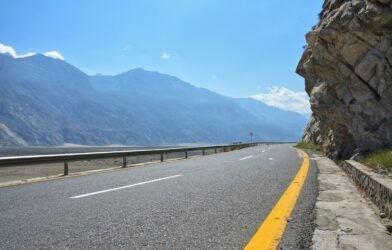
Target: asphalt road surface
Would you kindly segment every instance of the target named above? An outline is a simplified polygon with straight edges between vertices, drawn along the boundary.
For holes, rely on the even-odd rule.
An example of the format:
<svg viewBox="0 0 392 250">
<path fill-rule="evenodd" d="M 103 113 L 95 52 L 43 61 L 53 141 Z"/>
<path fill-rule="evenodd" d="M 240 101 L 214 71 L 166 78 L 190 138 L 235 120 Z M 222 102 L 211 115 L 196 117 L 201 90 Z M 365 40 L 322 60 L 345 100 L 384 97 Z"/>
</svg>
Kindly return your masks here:
<svg viewBox="0 0 392 250">
<path fill-rule="evenodd" d="M 0 249 L 242 249 L 250 240 L 291 182 L 301 166 L 303 160 L 294 148 L 286 144 L 280 145 L 264 145 L 225 153 L 132 168 L 106 173 L 17 186 L 0 189 Z M 317 193 L 316 170 L 312 160 L 308 176 L 281 242 L 280 247 L 284 249 L 308 249 L 313 231 L 314 205 Z"/>
</svg>

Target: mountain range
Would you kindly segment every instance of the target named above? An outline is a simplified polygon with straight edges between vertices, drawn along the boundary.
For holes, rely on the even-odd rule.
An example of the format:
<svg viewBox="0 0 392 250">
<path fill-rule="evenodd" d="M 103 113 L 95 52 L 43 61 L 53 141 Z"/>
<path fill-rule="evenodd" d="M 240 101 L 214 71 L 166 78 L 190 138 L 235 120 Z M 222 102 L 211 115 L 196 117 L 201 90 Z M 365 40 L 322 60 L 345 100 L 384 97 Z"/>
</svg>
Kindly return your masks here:
<svg viewBox="0 0 392 250">
<path fill-rule="evenodd" d="M 173 76 L 149 71 L 139 68 L 116 75 L 98 75 L 90 76 L 65 61 L 52 58 L 39 54 L 22 58 L 15 58 L 8 54 L 0 54 L 0 145 L 7 146 L 54 146 L 68 143 L 87 145 L 108 145 L 113 144 L 151 146 L 190 144 L 226 143 L 250 140 L 249 132 L 253 132 L 253 140 L 262 141 L 298 141 L 308 120 L 297 113 L 279 109 L 249 98 L 230 98 L 208 90 L 196 87 Z"/>
</svg>

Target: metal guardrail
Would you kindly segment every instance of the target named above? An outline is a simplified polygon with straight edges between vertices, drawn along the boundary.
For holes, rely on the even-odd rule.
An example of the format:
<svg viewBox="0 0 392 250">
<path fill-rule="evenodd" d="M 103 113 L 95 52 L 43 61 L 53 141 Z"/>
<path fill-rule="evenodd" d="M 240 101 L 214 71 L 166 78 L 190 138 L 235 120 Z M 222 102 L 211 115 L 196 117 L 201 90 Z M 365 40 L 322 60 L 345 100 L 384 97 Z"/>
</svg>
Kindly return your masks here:
<svg viewBox="0 0 392 250">
<path fill-rule="evenodd" d="M 202 155 L 206 154 L 206 150 L 214 149 L 214 153 L 217 153 L 217 150 L 223 148 L 224 152 L 259 145 L 259 143 L 248 143 L 244 144 L 237 144 L 219 145 L 200 147 L 165 148 L 163 149 L 137 150 L 119 151 L 99 152 L 79 153 L 59 154 L 43 155 L 23 156 L 0 157 L 0 167 L 21 166 L 38 164 L 55 163 L 64 162 L 64 175 L 68 175 L 69 171 L 68 166 L 68 162 L 112 158 L 123 158 L 122 168 L 127 166 L 127 157 L 131 156 L 154 155 L 159 155 L 162 163 L 164 160 L 164 154 L 183 152 L 184 154 L 184 158 L 188 158 L 188 152 L 193 151 L 202 150 Z"/>
</svg>

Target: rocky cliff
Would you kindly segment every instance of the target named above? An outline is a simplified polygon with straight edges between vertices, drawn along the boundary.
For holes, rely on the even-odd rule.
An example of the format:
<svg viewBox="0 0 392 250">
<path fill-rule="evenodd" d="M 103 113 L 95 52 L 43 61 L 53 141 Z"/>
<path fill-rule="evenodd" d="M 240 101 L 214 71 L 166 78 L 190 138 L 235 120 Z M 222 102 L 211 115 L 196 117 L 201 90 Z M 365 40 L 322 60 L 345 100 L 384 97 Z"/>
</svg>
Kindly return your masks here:
<svg viewBox="0 0 392 250">
<path fill-rule="evenodd" d="M 332 158 L 347 158 L 358 152 L 372 151 L 387 147 L 391 147 L 392 143 L 392 0 L 325 0 L 318 24 L 306 35 L 307 45 L 296 72 L 305 78 L 306 90 L 310 97 L 311 106 L 313 113 L 311 120 L 308 125 L 303 139 L 321 146 L 326 154 Z"/>
</svg>

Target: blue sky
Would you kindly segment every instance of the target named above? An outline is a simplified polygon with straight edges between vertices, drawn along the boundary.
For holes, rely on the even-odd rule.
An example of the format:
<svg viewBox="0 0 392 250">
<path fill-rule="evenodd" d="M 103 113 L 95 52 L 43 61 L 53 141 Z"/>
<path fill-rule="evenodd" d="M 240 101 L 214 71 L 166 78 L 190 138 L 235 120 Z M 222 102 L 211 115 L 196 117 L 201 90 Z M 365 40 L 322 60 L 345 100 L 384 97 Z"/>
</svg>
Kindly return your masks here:
<svg viewBox="0 0 392 250">
<path fill-rule="evenodd" d="M 302 93 L 304 89 L 304 80 L 294 72 L 303 50 L 302 46 L 306 44 L 304 36 L 317 21 L 323 0 L 252 0 L 242 1 L 220 0 L 118 0 L 114 1 L 104 0 L 37 0 L 0 0 L 0 43 L 14 48 L 19 53 L 57 51 L 69 62 L 89 74 L 114 74 L 138 67 L 174 75 L 197 86 L 204 87 L 228 96 L 237 97 L 272 94 L 284 87 L 295 94 Z"/>
</svg>

